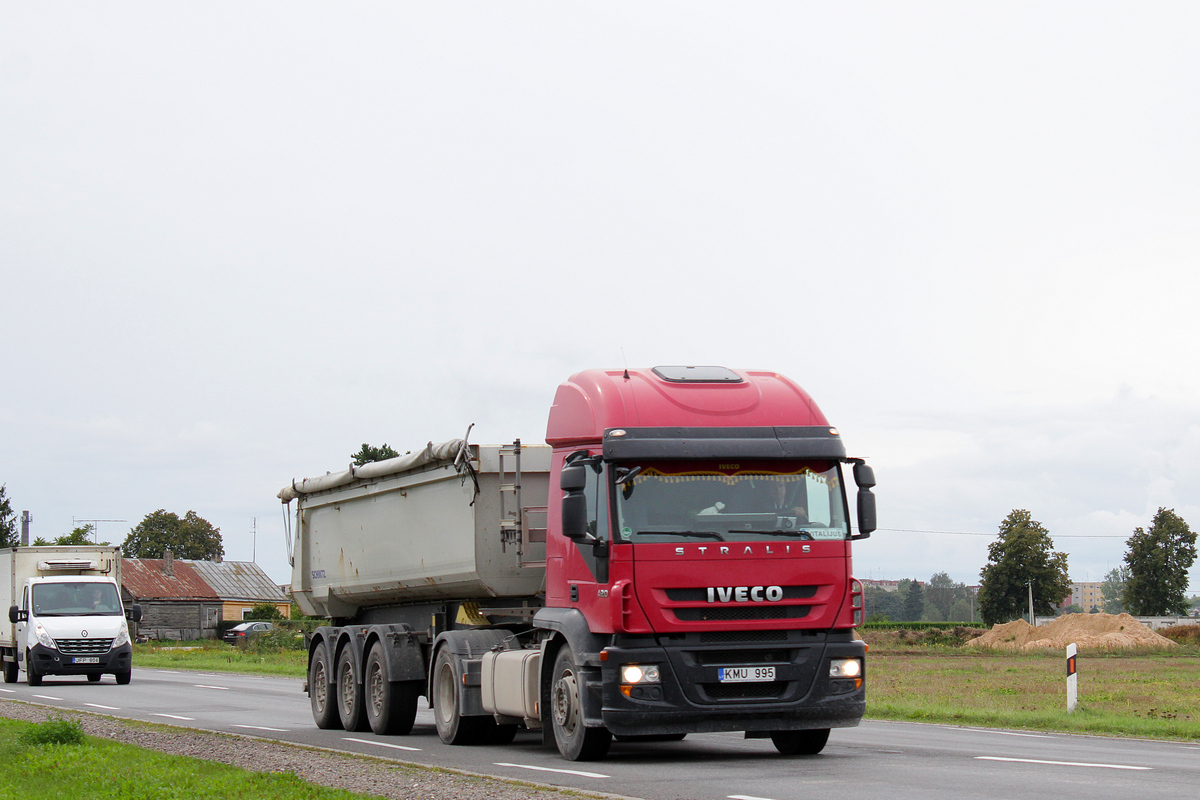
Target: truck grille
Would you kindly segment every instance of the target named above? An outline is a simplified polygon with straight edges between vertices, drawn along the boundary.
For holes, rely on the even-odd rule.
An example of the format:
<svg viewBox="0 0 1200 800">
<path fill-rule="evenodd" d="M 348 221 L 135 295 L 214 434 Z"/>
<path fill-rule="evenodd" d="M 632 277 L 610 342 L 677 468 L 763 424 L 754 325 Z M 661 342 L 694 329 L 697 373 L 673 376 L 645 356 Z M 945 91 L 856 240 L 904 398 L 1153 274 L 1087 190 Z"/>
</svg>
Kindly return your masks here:
<svg viewBox="0 0 1200 800">
<path fill-rule="evenodd" d="M 715 701 L 776 699 L 781 697 L 788 686 L 788 682 L 780 681 L 773 682 L 732 684 L 714 683 L 699 684 L 700 691 L 710 700 Z"/>
<path fill-rule="evenodd" d="M 731 606 L 709 607 L 688 607 L 671 609 L 679 621 L 714 621 L 800 619 L 806 617 L 810 610 L 810 606 Z"/>
<path fill-rule="evenodd" d="M 56 639 L 59 651 L 67 655 L 98 655 L 108 653 L 111 648 L 113 638 L 101 638 L 95 639 L 90 638 L 86 639 Z"/>
</svg>

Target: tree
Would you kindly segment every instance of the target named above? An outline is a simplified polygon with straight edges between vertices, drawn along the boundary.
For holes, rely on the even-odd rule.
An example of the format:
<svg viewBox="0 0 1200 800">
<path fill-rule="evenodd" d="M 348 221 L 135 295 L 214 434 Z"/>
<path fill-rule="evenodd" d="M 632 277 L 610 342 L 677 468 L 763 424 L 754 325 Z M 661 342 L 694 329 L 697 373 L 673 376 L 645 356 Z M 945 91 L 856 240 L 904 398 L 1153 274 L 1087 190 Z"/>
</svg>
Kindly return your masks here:
<svg viewBox="0 0 1200 800">
<path fill-rule="evenodd" d="M 1146 616 L 1185 615 L 1189 606 L 1185 593 L 1189 584 L 1188 570 L 1197 558 L 1196 535 L 1174 510 L 1160 507 L 1148 531 L 1138 527 L 1127 542 L 1127 550 L 1124 559 L 1129 568 L 1129 576 L 1122 599 L 1130 613 Z"/>
<path fill-rule="evenodd" d="M 71 533 L 56 537 L 52 542 L 39 537 L 32 543 L 37 546 L 44 545 L 75 546 L 93 544 L 92 537 L 96 528 L 93 524 L 89 523 L 82 526 L 74 528 Z M 110 542 L 101 542 L 97 544 L 108 545 Z"/>
<path fill-rule="evenodd" d="M 361 466 L 367 463 L 385 460 L 397 457 L 401 455 L 385 443 L 379 447 L 374 447 L 363 442 L 361 449 L 356 453 L 352 454 L 353 463 L 357 466 Z"/>
<path fill-rule="evenodd" d="M 6 492 L 6 485 L 0 485 L 0 547 L 6 548 L 19 546 L 20 542 L 16 524 L 16 516 Z"/>
<path fill-rule="evenodd" d="M 182 520 L 176 514 L 160 509 L 145 517 L 130 533 L 121 546 L 123 556 L 129 558 L 162 558 L 165 550 L 170 549 L 176 558 L 199 560 L 213 560 L 224 554 L 219 528 L 215 527 L 190 509 Z"/>
<path fill-rule="evenodd" d="M 1123 613 L 1125 609 L 1122 599 L 1130 575 L 1128 566 L 1121 565 L 1109 571 L 1104 577 L 1101 587 L 1105 613 L 1114 614 Z"/>
<path fill-rule="evenodd" d="M 905 597 L 904 602 L 903 612 L 905 620 L 914 621 L 922 619 L 924 609 L 924 595 L 922 587 L 918 580 L 914 580 L 909 583 L 908 590 Z"/>
<path fill-rule="evenodd" d="M 1034 609 L 1037 614 L 1052 615 L 1063 599 L 1072 593 L 1067 566 L 1067 554 L 1053 551 L 1049 533 L 1039 522 L 1032 520 L 1030 511 L 1015 508 L 999 526 L 999 538 L 989 546 L 989 561 L 982 570 L 977 606 L 980 617 L 988 626 L 1021 617 L 1028 604 L 1028 584 L 1032 582 Z"/>
<path fill-rule="evenodd" d="M 949 620 L 951 608 L 959 600 L 965 598 L 965 584 L 954 582 L 946 572 L 939 572 L 932 576 L 925 590 L 926 602 L 937 610 L 941 620 Z"/>
<path fill-rule="evenodd" d="M 964 598 L 954 602 L 947 615 L 947 621 L 964 622 L 973 622 L 972 608 L 969 600 Z"/>
<path fill-rule="evenodd" d="M 864 600 L 869 621 L 892 621 L 899 620 L 902 615 L 902 604 L 900 592 L 890 592 L 877 586 L 865 586 L 864 591 Z"/>
</svg>

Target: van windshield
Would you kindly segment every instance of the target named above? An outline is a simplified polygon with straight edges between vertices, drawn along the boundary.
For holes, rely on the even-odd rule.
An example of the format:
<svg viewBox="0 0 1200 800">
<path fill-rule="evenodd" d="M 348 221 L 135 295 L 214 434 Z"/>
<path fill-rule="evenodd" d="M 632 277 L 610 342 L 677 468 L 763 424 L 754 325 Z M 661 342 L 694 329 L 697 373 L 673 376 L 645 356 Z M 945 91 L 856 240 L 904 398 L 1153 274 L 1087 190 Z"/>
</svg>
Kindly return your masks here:
<svg viewBox="0 0 1200 800">
<path fill-rule="evenodd" d="M 836 461 L 746 461 L 732 463 L 690 461 L 648 462 L 623 465 L 643 468 L 633 479 L 617 487 L 618 541 L 664 542 L 687 538 L 720 541 L 760 541 L 779 537 L 806 540 L 840 540 L 849 535 L 840 469 Z"/>
<path fill-rule="evenodd" d="M 32 588 L 32 601 L 33 613 L 38 616 L 80 616 L 89 615 L 120 616 L 124 613 L 114 584 L 95 582 L 56 582 L 52 583 L 35 584 Z"/>
</svg>

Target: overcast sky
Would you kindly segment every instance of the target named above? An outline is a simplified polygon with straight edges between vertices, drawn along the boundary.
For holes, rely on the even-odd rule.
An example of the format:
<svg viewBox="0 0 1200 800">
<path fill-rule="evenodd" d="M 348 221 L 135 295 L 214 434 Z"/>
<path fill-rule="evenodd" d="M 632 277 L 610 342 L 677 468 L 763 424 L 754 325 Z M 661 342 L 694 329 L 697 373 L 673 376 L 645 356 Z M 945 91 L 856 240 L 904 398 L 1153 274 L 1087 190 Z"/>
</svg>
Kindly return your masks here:
<svg viewBox="0 0 1200 800">
<path fill-rule="evenodd" d="M 292 479 L 344 468 L 363 441 L 407 450 L 472 432 L 473 442 L 541 441 L 556 385 L 581 368 L 696 363 L 779 370 L 809 390 L 848 445 L 877 469 L 880 533 L 854 547 L 859 578 L 928 578 L 937 571 L 973 585 L 1002 518 L 1025 507 L 1068 555 L 1072 580 L 1097 580 L 1122 562 L 1127 536 L 1166 506 L 1200 527 L 1200 380 L 1196 310 L 1200 292 L 1200 7 L 1192 3 L 355 3 L 0 3 L 0 476 L 15 509 L 32 511 L 34 536 L 54 537 L 91 518 L 114 544 L 151 511 L 195 511 L 221 529 L 228 559 L 257 561 L 280 583 L 290 579 L 278 490 Z"/>
</svg>

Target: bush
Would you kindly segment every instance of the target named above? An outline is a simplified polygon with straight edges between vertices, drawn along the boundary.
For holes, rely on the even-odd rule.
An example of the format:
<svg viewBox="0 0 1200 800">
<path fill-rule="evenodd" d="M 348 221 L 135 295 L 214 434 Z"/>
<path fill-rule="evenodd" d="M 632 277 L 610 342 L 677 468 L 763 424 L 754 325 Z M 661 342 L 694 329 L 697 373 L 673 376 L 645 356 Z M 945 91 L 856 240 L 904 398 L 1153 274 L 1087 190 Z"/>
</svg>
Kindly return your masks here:
<svg viewBox="0 0 1200 800">
<path fill-rule="evenodd" d="M 1155 632 L 1179 644 L 1188 645 L 1200 645 L 1200 625 L 1185 624 L 1183 625 L 1176 625 L 1160 629 Z"/>
<path fill-rule="evenodd" d="M 81 724 L 78 720 L 70 720 L 60 717 L 52 717 L 46 721 L 35 725 L 23 732 L 20 737 L 22 742 L 29 745 L 45 745 L 49 744 L 72 745 L 82 744 L 84 740 L 84 735 Z"/>
</svg>

